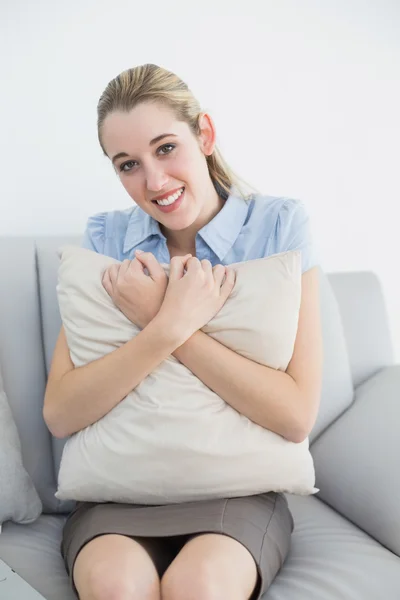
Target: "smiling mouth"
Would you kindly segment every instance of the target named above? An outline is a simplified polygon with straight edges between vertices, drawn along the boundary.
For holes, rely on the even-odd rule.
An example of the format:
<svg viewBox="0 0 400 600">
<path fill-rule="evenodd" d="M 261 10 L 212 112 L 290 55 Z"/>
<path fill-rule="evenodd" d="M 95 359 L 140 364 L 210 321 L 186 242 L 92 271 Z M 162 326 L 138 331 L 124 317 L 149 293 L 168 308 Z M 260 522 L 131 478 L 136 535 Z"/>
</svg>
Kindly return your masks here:
<svg viewBox="0 0 400 600">
<path fill-rule="evenodd" d="M 171 195 L 164 199 L 160 200 L 153 200 L 153 202 L 160 206 L 168 206 L 174 203 L 183 193 L 185 189 L 185 187 L 181 187 L 176 193 Z"/>
</svg>

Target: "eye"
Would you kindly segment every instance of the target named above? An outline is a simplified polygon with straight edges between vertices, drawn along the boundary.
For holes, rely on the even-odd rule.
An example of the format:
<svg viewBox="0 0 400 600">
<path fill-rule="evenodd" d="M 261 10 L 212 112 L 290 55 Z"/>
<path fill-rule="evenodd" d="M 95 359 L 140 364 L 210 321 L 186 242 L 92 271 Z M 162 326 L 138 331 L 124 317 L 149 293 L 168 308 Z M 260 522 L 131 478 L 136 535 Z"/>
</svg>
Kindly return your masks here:
<svg viewBox="0 0 400 600">
<path fill-rule="evenodd" d="M 137 162 L 135 161 L 128 161 L 120 165 L 119 170 L 125 172 L 127 172 L 131 170 L 132 169 L 125 169 L 124 167 L 128 165 Z"/>
<path fill-rule="evenodd" d="M 164 144 L 164 145 L 159 148 L 158 148 L 157 152 L 161 154 L 161 155 L 165 155 L 171 153 L 175 148 L 176 147 L 175 144 Z"/>
</svg>

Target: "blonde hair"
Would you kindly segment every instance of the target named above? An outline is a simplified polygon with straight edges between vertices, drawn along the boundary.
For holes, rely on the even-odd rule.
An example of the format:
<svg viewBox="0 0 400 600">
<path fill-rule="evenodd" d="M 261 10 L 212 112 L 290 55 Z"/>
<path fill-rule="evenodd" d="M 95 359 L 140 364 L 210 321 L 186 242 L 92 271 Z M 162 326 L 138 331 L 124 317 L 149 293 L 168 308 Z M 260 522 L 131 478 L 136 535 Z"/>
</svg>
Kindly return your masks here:
<svg viewBox="0 0 400 600">
<path fill-rule="evenodd" d="M 102 140 L 102 128 L 107 115 L 115 111 L 124 111 L 128 112 L 140 103 L 149 102 L 160 102 L 170 107 L 176 115 L 177 119 L 187 123 L 195 135 L 200 134 L 199 123 L 199 117 L 201 113 L 200 105 L 186 84 L 175 74 L 154 64 L 145 64 L 124 71 L 108 83 L 98 102 L 97 111 L 98 116 L 97 125 L 99 142 L 104 154 L 107 156 Z M 245 196 L 241 188 L 241 180 L 234 173 L 223 158 L 219 150 L 216 146 L 213 153 L 206 157 L 209 174 L 217 193 L 223 197 L 227 198 L 233 185 L 238 192 Z"/>
</svg>

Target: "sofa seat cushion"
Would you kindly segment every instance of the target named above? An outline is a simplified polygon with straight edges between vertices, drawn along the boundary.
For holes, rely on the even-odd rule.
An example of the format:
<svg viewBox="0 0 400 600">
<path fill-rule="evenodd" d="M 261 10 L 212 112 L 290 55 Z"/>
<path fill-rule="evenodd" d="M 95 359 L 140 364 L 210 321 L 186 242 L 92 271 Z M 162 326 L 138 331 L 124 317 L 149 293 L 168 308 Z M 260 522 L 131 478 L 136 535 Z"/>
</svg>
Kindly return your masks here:
<svg viewBox="0 0 400 600">
<path fill-rule="evenodd" d="M 290 552 L 284 566 L 271 586 L 264 596 L 263 600 L 378 600 L 398 600 L 400 596 L 400 559 L 343 517 L 315 497 L 289 496 L 288 500 L 295 522 Z"/>
<path fill-rule="evenodd" d="M 16 524 L 10 521 L 3 524 L 3 528 L 0 537 L 0 558 L 11 567 L 33 587 L 38 591 L 48 600 L 77 600 L 76 595 L 72 591 L 60 551 L 62 529 L 67 517 L 59 515 L 41 515 L 34 523 L 27 525 Z"/>
<path fill-rule="evenodd" d="M 315 497 L 289 496 L 288 500 L 295 522 L 290 553 L 280 573 L 264 596 L 262 600 L 379 600 L 397 600 L 400 596 L 400 559 Z M 18 525 L 11 522 L 6 523 L 0 536 L 0 557 L 42 594 L 48 600 L 77 600 L 71 589 L 59 549 L 63 524 L 66 520 L 64 516 L 43 515 L 32 525 Z"/>
<path fill-rule="evenodd" d="M 399 393 L 400 389 L 400 365 L 394 365 L 383 369 L 356 388 L 353 405 L 325 431 L 311 447 L 317 474 L 317 485 L 321 490 L 319 498 L 400 557 L 400 480 L 399 476 L 400 464 L 400 438 L 399 433 L 400 411 Z"/>
</svg>

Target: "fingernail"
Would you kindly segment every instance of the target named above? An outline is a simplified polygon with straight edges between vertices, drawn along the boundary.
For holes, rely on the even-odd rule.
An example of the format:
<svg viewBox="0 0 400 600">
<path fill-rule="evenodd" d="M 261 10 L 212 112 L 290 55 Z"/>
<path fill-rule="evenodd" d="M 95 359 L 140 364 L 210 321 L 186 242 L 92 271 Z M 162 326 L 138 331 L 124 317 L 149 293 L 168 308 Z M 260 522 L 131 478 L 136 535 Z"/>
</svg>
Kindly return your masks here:
<svg viewBox="0 0 400 600">
<path fill-rule="evenodd" d="M 144 252 L 143 250 L 138 249 L 134 251 L 136 252 L 134 253 L 140 254 Z"/>
</svg>

